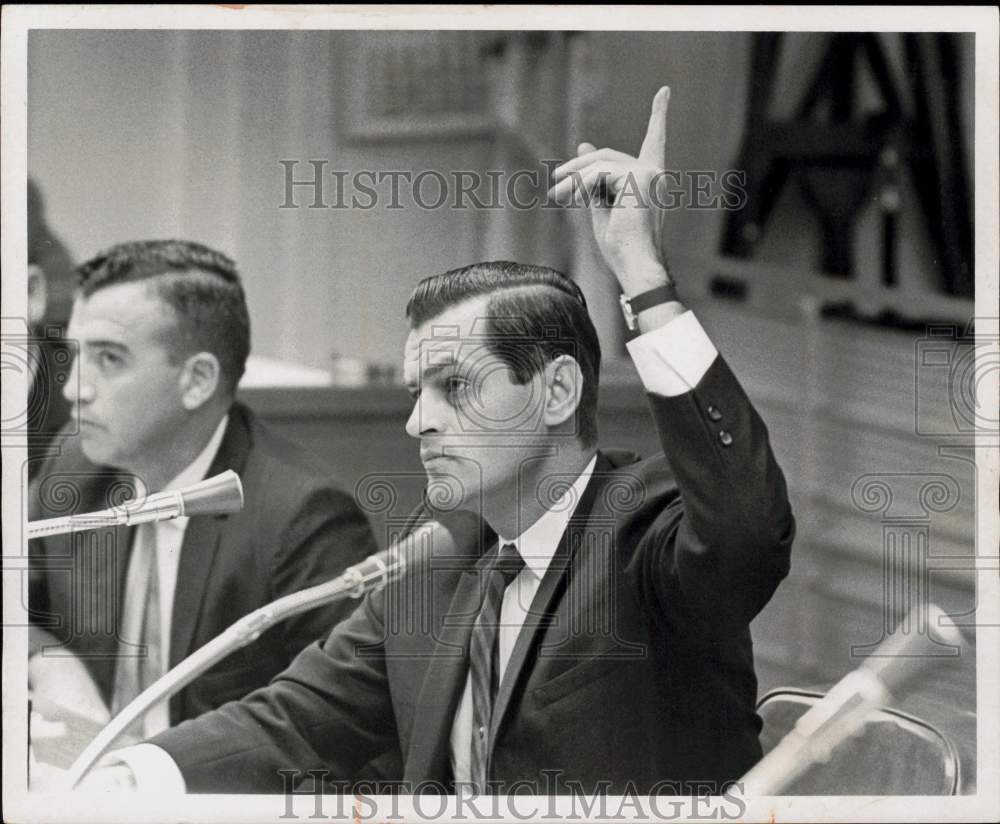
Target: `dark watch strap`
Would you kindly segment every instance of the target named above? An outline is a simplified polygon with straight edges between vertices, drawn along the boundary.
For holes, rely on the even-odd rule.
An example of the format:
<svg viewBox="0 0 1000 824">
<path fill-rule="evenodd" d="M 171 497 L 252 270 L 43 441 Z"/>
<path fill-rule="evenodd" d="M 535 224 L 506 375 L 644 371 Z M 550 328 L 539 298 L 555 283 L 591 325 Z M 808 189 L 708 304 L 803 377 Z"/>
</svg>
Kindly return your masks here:
<svg viewBox="0 0 1000 824">
<path fill-rule="evenodd" d="M 679 300 L 676 288 L 673 282 L 644 292 L 636 296 L 627 299 L 633 313 L 637 315 L 641 312 L 660 304 Z"/>
</svg>

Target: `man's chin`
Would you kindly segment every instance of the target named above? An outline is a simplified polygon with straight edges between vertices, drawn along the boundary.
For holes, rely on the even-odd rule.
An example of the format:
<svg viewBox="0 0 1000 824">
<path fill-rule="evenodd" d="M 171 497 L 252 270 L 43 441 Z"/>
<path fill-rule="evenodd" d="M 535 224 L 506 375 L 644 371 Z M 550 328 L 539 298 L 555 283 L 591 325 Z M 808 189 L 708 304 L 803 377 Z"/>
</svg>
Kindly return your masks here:
<svg viewBox="0 0 1000 824">
<path fill-rule="evenodd" d="M 479 496 L 477 491 L 455 474 L 439 471 L 427 470 L 427 484 L 424 491 L 424 502 L 430 509 L 441 512 L 464 510 L 472 511 L 478 509 Z"/>
<path fill-rule="evenodd" d="M 81 433 L 80 447 L 85 457 L 92 463 L 104 466 L 116 466 L 114 450 L 107 447 L 103 440 L 84 430 Z"/>
</svg>

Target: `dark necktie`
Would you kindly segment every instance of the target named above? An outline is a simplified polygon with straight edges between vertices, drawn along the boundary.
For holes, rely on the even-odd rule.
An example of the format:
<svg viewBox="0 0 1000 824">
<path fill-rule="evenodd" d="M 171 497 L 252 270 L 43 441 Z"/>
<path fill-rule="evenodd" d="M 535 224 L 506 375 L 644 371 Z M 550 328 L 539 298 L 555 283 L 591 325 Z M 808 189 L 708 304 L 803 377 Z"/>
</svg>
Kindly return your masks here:
<svg viewBox="0 0 1000 824">
<path fill-rule="evenodd" d="M 470 671 L 473 705 L 473 730 L 471 748 L 470 775 L 474 790 L 482 793 L 486 792 L 490 746 L 490 728 L 498 681 L 497 672 L 497 645 L 502 599 L 507 587 L 524 567 L 524 561 L 514 544 L 504 544 L 487 578 L 484 601 L 474 624 L 470 644 Z"/>
</svg>

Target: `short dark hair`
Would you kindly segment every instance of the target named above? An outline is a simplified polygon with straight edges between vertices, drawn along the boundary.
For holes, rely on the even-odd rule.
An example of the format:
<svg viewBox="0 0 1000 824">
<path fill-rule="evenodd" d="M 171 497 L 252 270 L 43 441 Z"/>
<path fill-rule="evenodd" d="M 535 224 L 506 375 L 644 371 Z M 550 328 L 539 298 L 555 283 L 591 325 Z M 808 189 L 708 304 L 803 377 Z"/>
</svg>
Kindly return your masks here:
<svg viewBox="0 0 1000 824">
<path fill-rule="evenodd" d="M 220 363 L 223 389 L 230 395 L 234 393 L 244 370 L 250 347 L 250 324 L 243 287 L 234 262 L 223 254 L 199 243 L 177 240 L 149 240 L 115 245 L 78 267 L 78 291 L 86 297 L 103 288 L 118 284 L 153 279 L 160 298 L 174 309 L 179 334 L 168 342 L 174 358 L 180 360 L 195 352 L 207 351 L 215 355 Z"/>
<path fill-rule="evenodd" d="M 541 266 L 504 261 L 492 261 L 473 264 L 422 279 L 412 292 L 406 308 L 406 317 L 414 329 L 439 315 L 445 310 L 468 299 L 486 295 L 490 296 L 484 330 L 487 346 L 511 368 L 518 383 L 525 383 L 548 363 L 563 354 L 572 356 L 579 364 L 584 379 L 577 413 L 578 437 L 586 447 L 596 444 L 598 435 L 597 416 L 598 387 L 601 353 L 598 335 L 587 310 L 586 300 L 579 286 L 559 271 Z"/>
</svg>

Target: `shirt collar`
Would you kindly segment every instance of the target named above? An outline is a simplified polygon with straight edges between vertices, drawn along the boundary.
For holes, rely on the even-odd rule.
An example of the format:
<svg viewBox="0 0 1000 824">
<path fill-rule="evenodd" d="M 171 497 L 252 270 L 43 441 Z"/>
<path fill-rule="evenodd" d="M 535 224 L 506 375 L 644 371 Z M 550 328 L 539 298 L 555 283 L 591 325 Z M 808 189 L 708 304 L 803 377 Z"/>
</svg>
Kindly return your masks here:
<svg viewBox="0 0 1000 824">
<path fill-rule="evenodd" d="M 502 536 L 497 536 L 501 546 L 508 543 L 515 544 L 525 563 L 526 568 L 539 580 L 544 576 L 566 528 L 593 473 L 597 458 L 596 453 L 574 482 L 543 514 L 537 521 L 525 530 L 516 539 L 507 539 Z"/>
<path fill-rule="evenodd" d="M 180 489 L 199 482 L 205 478 L 218 451 L 227 428 L 229 416 L 228 412 L 220 421 L 206 445 L 193 461 L 160 490 L 169 491 Z M 186 526 L 187 518 L 180 517 L 161 522 L 175 526 Z"/>
</svg>

